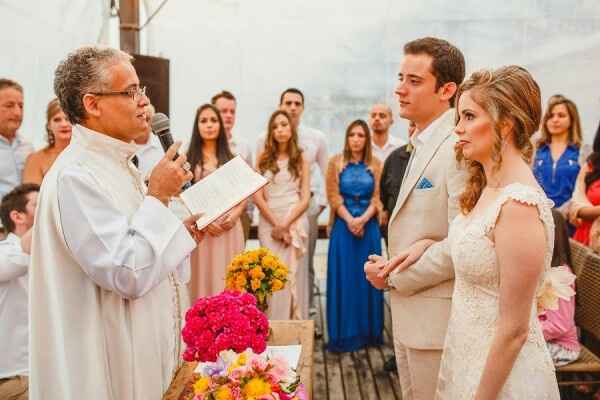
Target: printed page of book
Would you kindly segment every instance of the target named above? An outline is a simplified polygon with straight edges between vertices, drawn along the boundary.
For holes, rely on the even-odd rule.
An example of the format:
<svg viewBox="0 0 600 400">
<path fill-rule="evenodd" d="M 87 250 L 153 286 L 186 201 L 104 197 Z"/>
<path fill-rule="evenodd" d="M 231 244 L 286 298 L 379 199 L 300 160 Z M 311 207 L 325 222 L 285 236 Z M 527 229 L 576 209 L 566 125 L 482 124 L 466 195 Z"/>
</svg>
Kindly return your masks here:
<svg viewBox="0 0 600 400">
<path fill-rule="evenodd" d="M 198 229 L 202 229 L 214 221 L 267 184 L 268 180 L 249 166 L 240 156 L 236 156 L 216 170 L 180 194 L 181 199 L 188 210 L 191 214 L 204 213 L 197 222 Z"/>
</svg>

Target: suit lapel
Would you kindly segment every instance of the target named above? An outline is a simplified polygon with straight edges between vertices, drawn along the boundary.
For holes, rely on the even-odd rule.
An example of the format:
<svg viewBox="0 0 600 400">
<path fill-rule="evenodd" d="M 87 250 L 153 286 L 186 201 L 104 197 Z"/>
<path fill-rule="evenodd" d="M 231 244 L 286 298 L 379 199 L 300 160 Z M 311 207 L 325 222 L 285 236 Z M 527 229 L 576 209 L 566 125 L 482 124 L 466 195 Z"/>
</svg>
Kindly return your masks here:
<svg viewBox="0 0 600 400">
<path fill-rule="evenodd" d="M 409 195 L 414 189 L 417 183 L 422 176 L 424 171 L 439 149 L 442 144 L 453 132 L 452 127 L 454 119 L 454 110 L 450 109 L 441 116 L 442 119 L 430 138 L 428 143 L 422 146 L 417 152 L 407 175 L 401 185 L 400 192 L 393 212 L 390 219 L 390 224 L 402 207 Z"/>
</svg>

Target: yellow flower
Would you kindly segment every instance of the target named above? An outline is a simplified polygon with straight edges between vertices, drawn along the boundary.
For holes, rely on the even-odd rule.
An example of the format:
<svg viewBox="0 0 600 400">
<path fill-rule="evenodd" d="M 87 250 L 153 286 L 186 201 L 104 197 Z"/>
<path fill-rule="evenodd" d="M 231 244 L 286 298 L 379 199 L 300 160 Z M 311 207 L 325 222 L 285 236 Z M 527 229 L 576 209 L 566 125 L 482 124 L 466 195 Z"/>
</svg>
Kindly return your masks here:
<svg viewBox="0 0 600 400">
<path fill-rule="evenodd" d="M 257 397 L 271 394 L 272 390 L 271 389 L 271 385 L 267 382 L 260 378 L 256 377 L 249 380 L 244 387 L 243 392 L 246 396 L 251 397 Z"/>
<path fill-rule="evenodd" d="M 233 400 L 233 396 L 228 386 L 220 386 L 215 393 L 215 399 L 218 400 Z"/>
<path fill-rule="evenodd" d="M 255 267 L 249 271 L 249 274 L 251 278 L 259 280 L 264 278 L 265 276 L 264 271 L 263 273 L 262 268 L 257 266 L 258 267 Z"/>
<path fill-rule="evenodd" d="M 287 270 L 284 268 L 279 268 L 275 270 L 274 275 L 278 278 L 285 278 L 287 275 Z"/>
<path fill-rule="evenodd" d="M 274 257 L 270 255 L 268 255 L 264 257 L 262 261 L 263 266 L 267 268 L 272 269 L 276 266 L 276 261 Z"/>
<path fill-rule="evenodd" d="M 195 382 L 193 386 L 194 394 L 200 394 L 204 393 L 208 389 L 210 381 L 208 377 L 204 377 Z"/>
<path fill-rule="evenodd" d="M 272 290 L 273 292 L 281 290 L 283 287 L 284 286 L 282 281 L 278 279 L 273 279 L 271 282 Z"/>
<path fill-rule="evenodd" d="M 254 291 L 258 290 L 261 286 L 261 281 L 257 279 L 252 279 L 251 282 L 251 287 L 253 291 Z"/>
<path fill-rule="evenodd" d="M 235 278 L 233 277 L 228 277 L 226 280 L 226 288 L 229 289 L 235 289 Z"/>
<path fill-rule="evenodd" d="M 249 263 L 253 264 L 258 263 L 259 259 L 259 257 L 257 253 L 255 252 L 250 252 L 247 257 L 248 257 L 249 261 Z"/>
<path fill-rule="evenodd" d="M 256 250 L 257 254 L 259 257 L 263 257 L 269 254 L 269 250 L 263 247 L 260 247 L 260 248 Z"/>
<path fill-rule="evenodd" d="M 241 273 L 237 275 L 235 279 L 235 285 L 242 288 L 246 286 L 247 282 L 246 275 L 243 273 Z"/>
</svg>

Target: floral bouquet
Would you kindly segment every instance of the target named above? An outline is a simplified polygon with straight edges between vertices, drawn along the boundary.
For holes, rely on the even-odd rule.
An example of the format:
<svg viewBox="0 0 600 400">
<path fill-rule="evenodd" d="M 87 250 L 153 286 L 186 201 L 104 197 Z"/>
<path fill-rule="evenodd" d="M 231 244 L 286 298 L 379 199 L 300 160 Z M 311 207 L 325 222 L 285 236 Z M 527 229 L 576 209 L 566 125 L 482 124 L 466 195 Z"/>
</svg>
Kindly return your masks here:
<svg viewBox="0 0 600 400">
<path fill-rule="evenodd" d="M 244 252 L 236 256 L 227 268 L 226 279 L 226 289 L 250 293 L 256 297 L 258 306 L 261 310 L 266 311 L 268 298 L 271 294 L 284 288 L 287 281 L 288 269 L 281 261 L 266 248 L 262 247 L 258 249 Z"/>
<path fill-rule="evenodd" d="M 573 286 L 576 277 L 567 266 L 558 266 L 550 269 L 546 274 L 541 287 L 537 294 L 537 310 L 539 314 L 547 310 L 557 310 L 559 307 L 559 299 L 569 300 L 575 293 Z"/>
<path fill-rule="evenodd" d="M 249 348 L 258 353 L 264 352 L 266 348 L 266 342 L 269 332 L 269 325 L 267 317 L 257 307 L 255 297 L 249 294 L 232 291 L 224 291 L 218 295 L 198 299 L 185 315 L 185 325 L 182 331 L 182 337 L 187 346 L 183 355 L 184 361 L 216 361 L 220 352 L 224 350 L 232 350 L 238 353 L 244 352 Z"/>
<path fill-rule="evenodd" d="M 222 351 L 216 361 L 199 364 L 196 370 L 198 378 L 193 385 L 193 395 L 192 400 L 306 400 L 307 398 L 304 386 L 299 381 L 299 377 L 295 371 L 289 367 L 287 361 L 281 357 L 268 358 L 267 356 L 256 354 L 252 350 L 248 350 L 236 355 L 233 351 Z"/>
</svg>

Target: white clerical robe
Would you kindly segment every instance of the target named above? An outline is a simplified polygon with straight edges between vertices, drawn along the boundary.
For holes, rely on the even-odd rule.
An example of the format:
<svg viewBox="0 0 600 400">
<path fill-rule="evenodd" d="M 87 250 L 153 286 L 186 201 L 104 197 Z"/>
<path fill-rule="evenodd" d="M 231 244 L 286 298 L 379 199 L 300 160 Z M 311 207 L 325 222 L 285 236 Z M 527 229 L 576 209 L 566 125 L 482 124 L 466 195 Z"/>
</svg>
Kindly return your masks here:
<svg viewBox="0 0 600 400">
<path fill-rule="evenodd" d="M 30 274 L 30 400 L 158 400 L 167 389 L 180 362 L 181 347 L 180 334 L 183 313 L 188 301 L 184 283 L 189 275 L 189 254 L 196 244 L 178 218 L 157 199 L 145 195 L 145 190 L 140 173 L 129 160 L 136 150 L 135 146 L 76 125 L 70 145 L 63 152 L 45 177 L 39 196 L 34 230 Z"/>
</svg>

